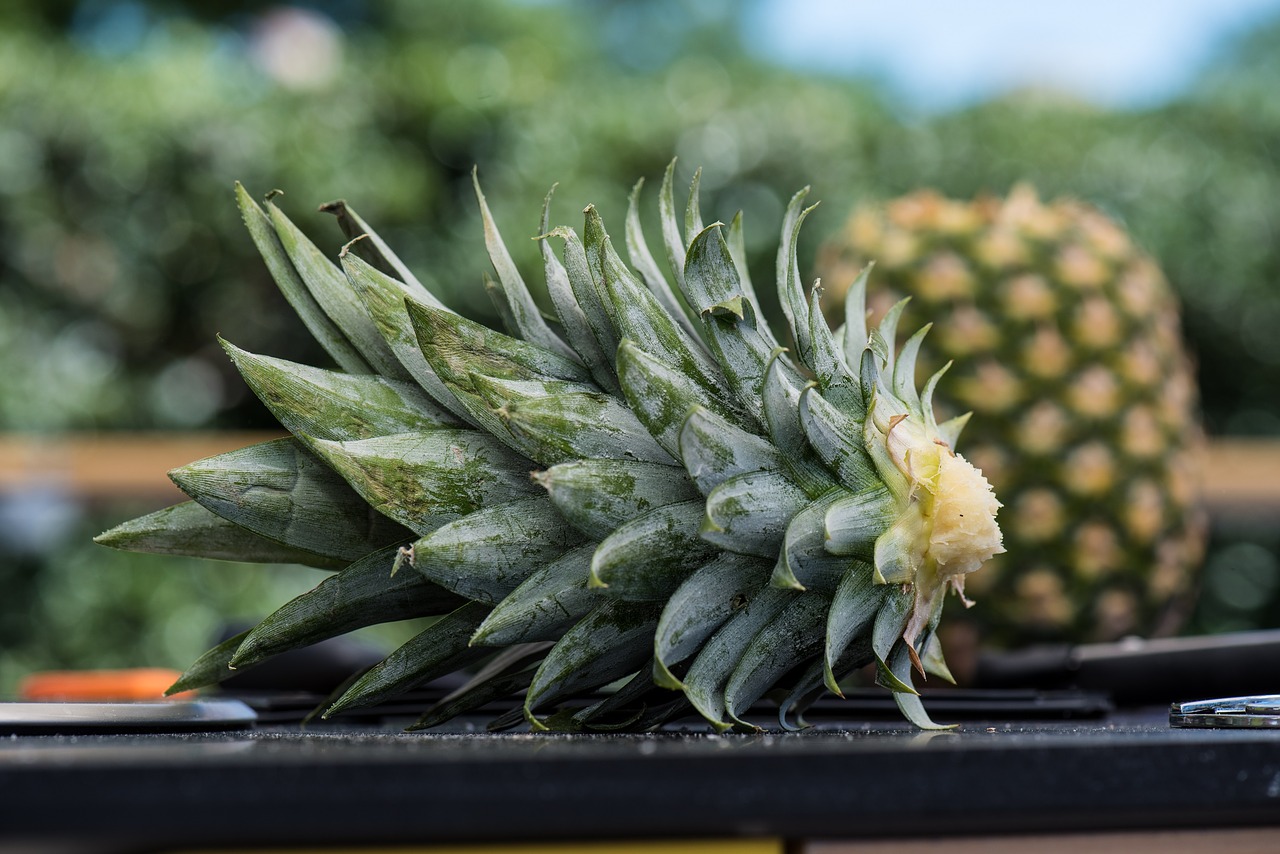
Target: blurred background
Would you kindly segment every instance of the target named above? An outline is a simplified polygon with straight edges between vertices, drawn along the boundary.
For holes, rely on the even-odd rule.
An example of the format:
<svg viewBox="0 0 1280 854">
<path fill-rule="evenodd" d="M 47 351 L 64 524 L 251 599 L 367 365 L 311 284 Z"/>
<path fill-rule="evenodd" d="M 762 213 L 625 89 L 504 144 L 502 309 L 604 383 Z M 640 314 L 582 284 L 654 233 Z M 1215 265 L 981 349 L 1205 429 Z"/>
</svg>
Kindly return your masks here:
<svg viewBox="0 0 1280 854">
<path fill-rule="evenodd" d="M 92 545 L 94 533 L 176 499 L 156 469 L 153 487 L 84 489 L 70 469 L 68 443 L 111 439 L 275 428 L 221 353 L 216 333 L 251 351 L 322 365 L 326 362 L 276 291 L 239 222 L 231 190 L 238 179 L 255 195 L 285 189 L 284 207 L 322 247 L 336 252 L 344 238 L 316 205 L 343 196 L 464 314 L 486 318 L 485 256 L 468 174 L 475 163 L 519 263 L 536 270 L 533 236 L 544 192 L 559 181 L 554 218 L 572 223 L 588 200 L 619 222 L 632 181 L 644 175 L 652 199 L 666 162 L 678 155 L 681 181 L 701 165 L 703 210 L 724 220 L 743 209 L 757 282 L 770 282 L 777 228 L 788 196 L 805 184 L 824 205 L 807 224 L 800 256 L 809 265 L 859 200 L 890 198 L 925 186 L 962 200 L 1030 181 L 1045 199 L 1068 194 L 1101 208 L 1156 260 L 1183 305 L 1183 336 L 1194 361 L 1208 436 L 1264 453 L 1280 428 L 1280 0 L 1169 0 L 1142 2 L 879 4 L 813 0 L 473 0 L 467 3 L 337 0 L 303 3 L 82 0 L 15 0 L 0 6 L 0 620 L 0 694 L 33 668 L 186 664 L 207 646 L 224 618 L 256 619 L 315 582 L 314 571 L 131 556 Z M 1254 504 L 1216 511 L 1203 575 L 1185 631 L 1216 632 L 1280 625 L 1280 531 Z"/>
</svg>

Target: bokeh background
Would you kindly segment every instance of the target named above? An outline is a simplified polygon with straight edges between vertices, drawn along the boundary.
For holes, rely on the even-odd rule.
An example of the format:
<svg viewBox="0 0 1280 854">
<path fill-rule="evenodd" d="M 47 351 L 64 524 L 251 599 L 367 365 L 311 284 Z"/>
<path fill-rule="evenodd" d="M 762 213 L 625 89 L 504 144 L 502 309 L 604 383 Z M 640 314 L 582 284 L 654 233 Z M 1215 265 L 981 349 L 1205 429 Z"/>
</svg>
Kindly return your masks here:
<svg viewBox="0 0 1280 854">
<path fill-rule="evenodd" d="M 674 154 L 683 180 L 701 165 L 704 210 L 723 219 L 743 209 L 758 279 L 767 281 L 784 200 L 806 183 L 824 203 L 800 245 L 805 259 L 857 201 L 929 186 L 961 198 L 1031 180 L 1045 197 L 1071 194 L 1104 208 L 1158 259 L 1183 301 L 1185 334 L 1198 364 L 1207 429 L 1212 436 L 1280 437 L 1280 2 L 1273 0 L 957 4 L 646 0 L 320 0 L 292 5 L 257 2 L 11 0 L 0 9 L 0 436 L 34 446 L 62 436 L 124 431 L 270 429 L 274 422 L 238 380 L 214 339 L 219 332 L 246 349 L 305 362 L 325 362 L 275 291 L 240 224 L 230 190 L 237 179 L 258 195 L 282 187 L 286 208 L 322 246 L 336 251 L 343 237 L 315 205 L 343 196 L 464 313 L 486 317 L 482 240 L 468 174 L 478 164 L 494 212 L 511 237 L 535 221 L 546 188 L 558 181 L 556 217 L 571 222 L 587 200 L 619 217 L 636 176 L 655 183 Z M 315 581 L 312 572 L 132 556 L 92 546 L 91 535 L 150 507 L 143 501 L 88 501 L 39 471 L 8 475 L 0 492 L 0 695 L 34 668 L 186 664 L 208 645 L 223 619 L 257 618 Z M 1187 631 L 1213 632 L 1280 625 L 1280 533 L 1265 525 L 1220 524 L 1211 547 L 1200 604 Z M 511 239 L 518 262 L 534 267 L 534 243 Z"/>
</svg>

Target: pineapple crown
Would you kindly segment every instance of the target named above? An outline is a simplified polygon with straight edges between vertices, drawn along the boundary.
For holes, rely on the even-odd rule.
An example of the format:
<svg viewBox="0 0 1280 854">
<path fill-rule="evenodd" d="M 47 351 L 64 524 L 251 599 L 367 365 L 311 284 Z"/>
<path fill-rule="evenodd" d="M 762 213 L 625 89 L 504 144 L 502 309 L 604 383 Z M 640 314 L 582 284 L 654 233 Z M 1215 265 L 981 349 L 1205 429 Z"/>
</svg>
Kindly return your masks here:
<svg viewBox="0 0 1280 854">
<path fill-rule="evenodd" d="M 635 185 L 625 223 L 629 265 L 618 255 L 595 207 L 586 207 L 583 229 L 551 228 L 547 194 L 538 238 L 554 319 L 544 316 L 516 268 L 475 181 L 489 256 L 498 277 L 490 289 L 510 335 L 495 331 L 450 311 L 344 202 L 325 206 L 352 239 L 334 265 L 268 198 L 264 210 L 236 186 L 245 222 L 282 291 L 341 371 L 300 366 L 224 345 L 245 379 L 293 436 L 195 463 L 170 474 L 193 501 L 129 523 L 98 538 L 115 547 L 259 560 L 291 560 L 341 570 L 249 631 L 205 653 L 173 689 L 212 683 L 280 652 L 372 623 L 429 615 L 444 615 L 360 678 L 325 709 L 327 715 L 380 701 L 459 668 L 479 666 L 467 684 L 428 710 L 417 726 L 433 726 L 497 698 L 523 693 L 525 699 L 491 725 L 578 729 L 648 728 L 694 709 L 717 728 L 752 728 L 741 716 L 767 691 L 781 688 L 780 723 L 791 728 L 803 708 L 852 669 L 871 662 L 911 722 L 934 728 L 911 683 L 913 670 L 949 677 L 936 634 L 944 593 L 1001 548 L 994 496 L 979 472 L 952 451 L 966 418 L 935 423 L 931 399 L 942 369 L 917 391 L 914 363 L 927 326 L 894 352 L 900 304 L 875 328 L 866 328 L 865 270 L 850 290 L 844 326 L 833 333 L 822 316 L 819 288 L 805 296 L 795 254 L 807 190 L 796 194 L 786 210 L 775 271 L 792 348 L 784 349 L 761 314 L 745 261 L 741 219 L 703 226 L 695 177 L 681 225 L 674 199 L 672 162 L 660 191 L 661 233 L 674 288 L 644 241 Z M 579 698 L 625 677 L 623 688 L 586 706 Z"/>
</svg>

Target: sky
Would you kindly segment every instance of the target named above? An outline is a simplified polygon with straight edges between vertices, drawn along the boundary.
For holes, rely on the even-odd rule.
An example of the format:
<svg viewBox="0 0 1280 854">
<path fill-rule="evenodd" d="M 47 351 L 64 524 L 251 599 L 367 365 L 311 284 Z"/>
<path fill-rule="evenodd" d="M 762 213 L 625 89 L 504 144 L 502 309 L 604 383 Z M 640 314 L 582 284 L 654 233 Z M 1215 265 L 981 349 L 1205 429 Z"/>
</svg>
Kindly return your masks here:
<svg viewBox="0 0 1280 854">
<path fill-rule="evenodd" d="M 963 106 L 1007 91 L 1031 86 L 1056 88 L 1106 106 L 1149 107 L 1177 95 L 1211 59 L 1224 40 L 1269 18 L 1280 17 L 1280 0 L 908 0 L 768 0 L 757 5 L 746 23 L 748 39 L 767 57 L 796 68 L 841 73 L 871 74 L 884 82 L 909 105 L 928 112 Z"/>
</svg>

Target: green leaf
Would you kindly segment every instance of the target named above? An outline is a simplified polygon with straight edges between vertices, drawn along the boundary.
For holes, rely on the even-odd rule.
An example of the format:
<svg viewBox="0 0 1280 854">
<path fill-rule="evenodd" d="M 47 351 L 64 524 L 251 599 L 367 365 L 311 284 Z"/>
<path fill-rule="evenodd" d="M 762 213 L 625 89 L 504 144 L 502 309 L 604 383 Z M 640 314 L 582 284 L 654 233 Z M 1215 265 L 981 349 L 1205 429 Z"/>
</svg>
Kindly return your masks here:
<svg viewBox="0 0 1280 854">
<path fill-rule="evenodd" d="M 430 707 L 415 723 L 408 727 L 406 731 L 413 732 L 430 729 L 445 723 L 461 715 L 475 710 L 497 700 L 515 697 L 526 692 L 535 674 L 533 667 L 518 672 L 496 675 L 474 684 L 469 684 L 466 690 L 454 693 Z"/>
<path fill-rule="evenodd" d="M 866 405 L 858 380 L 845 361 L 843 353 L 831 332 L 821 308 L 819 288 L 815 288 L 810 297 L 809 319 L 811 350 L 810 365 L 819 386 L 828 400 L 840 410 L 855 420 L 861 420 L 865 417 Z"/>
<path fill-rule="evenodd" d="M 758 413 L 762 405 L 761 398 L 765 372 L 778 347 L 778 342 L 757 311 L 758 305 L 746 292 L 720 227 L 713 225 L 695 237 L 689 251 L 685 269 L 685 297 L 703 319 L 705 333 L 737 399 L 748 412 Z M 732 304 L 739 306 L 736 313 L 716 309 Z M 784 363 L 783 368 L 791 371 L 793 381 L 800 381 L 799 374 Z"/>
<path fill-rule="evenodd" d="M 852 418 L 832 405 L 818 390 L 816 386 L 805 387 L 799 398 L 799 422 L 808 441 L 826 465 L 835 471 L 841 484 L 848 489 L 859 492 L 881 486 L 882 479 L 867 452 L 864 440 L 863 423 Z"/>
<path fill-rule="evenodd" d="M 702 537 L 728 551 L 775 559 L 788 524 L 792 517 L 809 503 L 807 496 L 791 482 L 787 475 L 775 470 L 742 474 L 722 482 L 707 496 L 704 522 L 701 529 Z"/>
<path fill-rule="evenodd" d="M 735 267 L 737 271 L 742 294 L 746 300 L 755 306 L 761 305 L 756 294 L 750 276 L 747 262 L 748 254 L 746 248 L 743 224 L 743 211 L 738 211 L 731 221 L 726 234 L 726 241 Z"/>
<path fill-rule="evenodd" d="M 917 391 L 915 376 L 918 355 L 924 339 L 932 326 L 931 322 L 918 330 L 903 346 L 897 358 L 893 372 L 892 383 L 894 394 L 907 405 L 912 414 L 923 418 L 921 399 Z"/>
<path fill-rule="evenodd" d="M 873 333 L 873 339 L 878 337 L 884 348 L 884 352 L 879 354 L 883 360 L 883 373 L 891 378 L 894 369 L 897 328 L 902 314 L 910 300 L 909 296 L 895 304 L 886 314 L 875 333 Z"/>
<path fill-rule="evenodd" d="M 924 731 L 942 731 L 954 729 L 956 725 L 942 725 L 935 723 L 927 713 L 919 696 L 914 690 L 904 691 L 894 689 L 893 697 L 903 715 L 913 724 Z M 894 650 L 885 670 L 891 673 L 897 681 L 909 686 L 913 665 L 907 645 L 903 642 Z"/>
<path fill-rule="evenodd" d="M 673 368 L 668 364 L 644 351 L 632 341 L 626 340 L 618 347 L 617 368 L 620 383 L 629 406 L 660 446 L 673 455 L 678 455 L 680 431 L 691 409 L 698 406 L 708 409 L 734 425 L 742 425 L 742 420 L 728 411 L 688 376 Z"/>
<path fill-rule="evenodd" d="M 485 242 L 491 261 L 497 273 L 513 319 L 522 337 L 528 342 L 571 360 L 577 361 L 577 354 L 547 325 L 513 261 L 500 235 L 479 184 L 477 171 L 473 169 L 472 176 L 473 185 L 483 221 Z"/>
<path fill-rule="evenodd" d="M 357 294 L 350 285 L 342 269 L 322 253 L 273 202 L 267 201 L 266 211 L 284 248 L 298 273 L 315 299 L 364 359 L 378 374 L 398 379 L 412 379 L 388 346 Z"/>
<path fill-rule="evenodd" d="M 440 426 L 458 426 L 458 420 L 428 397 L 417 385 L 370 375 L 357 375 L 326 370 L 250 353 L 219 339 L 250 387 L 287 430 L 295 434 L 333 440 L 358 439 L 425 430 Z"/>
<path fill-rule="evenodd" d="M 465 597 L 491 605 L 503 599 L 543 564 L 558 558 L 584 538 L 563 519 L 546 496 L 538 495 L 486 507 L 440 528 L 413 544 L 413 567 L 428 579 Z"/>
<path fill-rule="evenodd" d="M 146 515 L 115 527 L 94 538 L 95 543 L 122 550 L 145 553 L 186 556 L 217 560 L 260 563 L 295 563 L 331 570 L 341 569 L 350 562 L 346 559 L 322 555 L 288 546 L 255 533 L 213 513 L 194 501 L 188 501 Z"/>
<path fill-rule="evenodd" d="M 619 340 L 630 340 L 642 351 L 686 376 L 724 409 L 737 412 L 736 402 L 730 393 L 721 370 L 696 340 L 690 337 L 665 310 L 650 291 L 641 284 L 614 251 L 607 235 L 599 224 L 599 216 L 594 207 L 589 206 L 586 210 L 589 259 L 595 252 L 600 258 L 600 292 L 607 305 L 611 305 L 615 326 Z M 592 237 L 598 235 L 598 244 L 592 247 Z"/>
<path fill-rule="evenodd" d="M 684 692 L 698 712 L 720 732 L 732 727 L 724 721 L 725 713 L 724 688 L 742 656 L 742 652 L 761 629 L 770 622 L 799 594 L 794 591 L 765 587 L 744 607 L 740 609 L 705 643 L 693 662 L 683 681 Z"/>
<path fill-rule="evenodd" d="M 687 239 L 692 240 L 692 236 L 703 230 L 703 223 L 700 211 L 699 195 L 701 172 L 701 166 L 695 170 L 691 183 L 685 215 L 685 235 Z"/>
<path fill-rule="evenodd" d="M 496 605 L 471 640 L 472 645 L 503 646 L 523 642 L 557 640 L 567 628 L 602 602 L 602 591 L 587 588 L 594 542 L 571 550 L 544 567 L 537 569 L 517 587 Z"/>
<path fill-rule="evenodd" d="M 429 304 L 443 305 L 438 299 L 399 258 L 385 241 L 343 200 L 337 200 L 320 206 L 319 211 L 334 215 L 349 241 L 350 250 L 371 266 L 403 283 L 420 300 Z"/>
<path fill-rule="evenodd" d="M 754 472 L 781 470 L 784 466 L 783 458 L 776 448 L 763 438 L 740 429 L 704 407 L 699 406 L 690 410 L 678 433 L 679 456 L 700 490 L 706 494 L 730 478 Z"/>
<path fill-rule="evenodd" d="M 811 502 L 793 516 L 788 524 L 772 581 L 775 586 L 788 587 L 800 590 L 811 589 L 831 593 L 850 566 L 850 559 L 828 553 L 825 547 L 825 517 L 830 507 L 841 497 L 848 494 L 844 489 L 836 488 Z"/>
<path fill-rule="evenodd" d="M 466 409 L 438 375 L 423 354 L 406 308 L 406 300 L 422 303 L 408 286 L 384 274 L 350 252 L 339 257 L 348 282 L 360 298 L 379 332 L 407 372 L 438 403 L 466 423 L 476 424 Z"/>
<path fill-rule="evenodd" d="M 578 458 L 633 459 L 675 466 L 676 462 L 654 439 L 632 411 L 615 398 L 602 393 L 567 390 L 558 393 L 554 390 L 475 376 L 473 382 L 476 388 L 489 402 L 524 452 L 541 465 L 551 465 Z"/>
<path fill-rule="evenodd" d="M 688 247 L 681 234 L 674 201 L 674 173 L 676 160 L 672 159 L 666 168 L 659 196 L 660 221 L 664 245 L 668 261 L 672 270 L 677 286 L 681 292 L 685 292 L 684 267 Z"/>
<path fill-rule="evenodd" d="M 915 603 L 915 587 L 907 585 L 889 585 L 882 606 L 877 613 L 872 629 L 872 648 L 879 664 L 877 682 L 895 692 L 917 693 L 912 686 L 909 670 L 904 674 L 890 666 L 890 654 L 898 647 L 904 647 L 903 632 Z"/>
<path fill-rule="evenodd" d="M 876 579 L 879 583 L 906 584 L 913 582 L 927 545 L 921 524 L 915 513 L 905 513 L 893 521 L 875 540 L 873 554 Z"/>
<path fill-rule="evenodd" d="M 293 439 L 286 438 L 259 444 L 189 464 L 170 472 L 171 479 L 192 498 L 217 515 L 266 538 L 320 555 L 353 561 L 381 547 L 408 541 L 412 536 L 408 530 L 374 510 L 334 472 Z"/>
<path fill-rule="evenodd" d="M 778 351 L 771 362 L 766 375 L 762 398 L 765 421 L 773 445 L 788 452 L 781 458 L 797 485 L 813 499 L 837 486 L 837 481 L 825 467 L 808 442 L 799 418 L 800 391 L 788 378 Z"/>
<path fill-rule="evenodd" d="M 352 709 L 371 706 L 410 690 L 482 658 L 486 652 L 468 647 L 469 638 L 489 610 L 487 606 L 471 601 L 442 618 L 398 648 L 359 679 L 325 711 L 323 717 L 328 718 Z"/>
<path fill-rule="evenodd" d="M 850 366 L 858 366 L 861 362 L 863 353 L 868 345 L 867 322 L 866 289 L 868 277 L 873 267 L 873 263 L 868 263 L 861 271 L 846 293 L 845 300 L 845 321 L 843 327 L 843 346 L 846 359 Z"/>
<path fill-rule="evenodd" d="M 797 347 L 797 352 L 802 363 L 811 367 L 813 345 L 810 335 L 811 329 L 808 319 L 808 307 L 800 276 L 797 255 L 798 236 L 801 224 L 813 207 L 802 208 L 809 191 L 807 186 L 792 197 L 785 212 L 776 263 L 778 292 L 780 303 Z"/>
<path fill-rule="evenodd" d="M 289 257 L 268 216 L 257 204 L 240 183 L 236 181 L 235 190 L 243 221 L 278 287 L 316 341 L 343 370 L 352 373 L 371 373 L 373 369 L 326 313 L 308 289 Z"/>
<path fill-rule="evenodd" d="M 538 238 L 549 295 L 559 317 L 569 344 L 589 370 L 596 383 L 605 391 L 612 394 L 619 393 L 619 388 L 613 370 L 613 348 L 606 352 L 597 336 L 597 329 L 578 300 L 573 284 L 563 263 L 558 259 L 550 246 L 549 215 L 554 186 L 545 198 L 541 224 L 542 235 Z M 599 321 L 612 333 L 611 327 L 599 306 L 592 282 L 592 296 L 596 309 L 601 311 Z"/>
<path fill-rule="evenodd" d="M 465 603 L 460 597 L 431 583 L 414 573 L 391 573 L 397 549 L 384 549 L 373 553 L 323 581 L 313 589 L 297 597 L 271 614 L 249 633 L 230 664 L 236 668 L 250 666 L 273 656 L 375 624 L 446 613 Z"/>
<path fill-rule="evenodd" d="M 424 349 L 429 349 L 449 367 L 441 375 L 464 386 L 472 374 L 511 380 L 561 380 L 578 383 L 592 383 L 591 373 L 579 363 L 539 346 L 495 331 L 447 310 L 409 301 L 407 308 L 420 344 Z"/>
<path fill-rule="evenodd" d="M 618 527 L 655 507 L 697 499 L 698 493 L 684 470 L 673 466 L 637 460 L 605 459 L 582 459 L 557 465 L 535 475 L 533 479 L 546 489 L 562 515 L 582 532 L 595 539 L 604 539 Z"/>
<path fill-rule="evenodd" d="M 536 488 L 529 476 L 530 464 L 491 437 L 471 430 L 439 429 L 431 431 L 343 442 L 313 441 L 312 445 L 375 509 L 423 534 L 472 511 L 501 500 L 535 492 Z"/>
<path fill-rule="evenodd" d="M 688 577 L 670 597 L 664 607 L 654 638 L 654 682 L 669 688 L 682 689 L 682 684 L 669 669 L 694 654 L 711 635 L 734 614 L 743 609 L 767 582 L 772 563 L 744 555 L 727 553 L 718 556 Z"/>
<path fill-rule="evenodd" d="M 824 522 L 826 550 L 832 554 L 858 557 L 867 560 L 874 560 L 874 542 L 892 523 L 899 511 L 897 501 L 885 486 L 881 485 L 859 493 L 846 495 L 836 500 L 828 509 Z"/>
<path fill-rule="evenodd" d="M 596 339 L 599 351 L 611 369 L 618 344 L 618 339 L 612 317 L 612 306 L 606 303 L 598 285 L 599 273 L 598 268 L 593 270 L 583 242 L 571 227 L 561 226 L 550 231 L 549 235 L 564 240 L 564 265 L 576 303 L 581 307 L 584 316 Z"/>
<path fill-rule="evenodd" d="M 704 504 L 700 499 L 658 507 L 618 528 L 598 546 L 591 564 L 591 584 L 610 588 L 610 594 L 629 600 L 664 600 L 695 569 L 719 550 L 699 536 Z"/>
<path fill-rule="evenodd" d="M 833 693 L 842 696 L 837 680 L 840 668 L 838 664 L 853 644 L 864 638 L 869 638 L 870 631 L 884 603 L 889 588 L 875 583 L 871 567 L 858 562 L 847 572 L 838 585 L 828 614 L 823 668 L 826 685 Z"/>
<path fill-rule="evenodd" d="M 821 628 L 825 621 L 830 600 L 827 596 L 812 591 L 795 597 L 776 618 L 765 625 L 747 645 L 725 686 L 725 703 L 728 716 L 737 723 L 749 726 L 741 717 L 748 707 L 772 687 L 780 678 L 817 652 L 822 644 L 823 635 Z"/>
<path fill-rule="evenodd" d="M 651 657 L 653 631 L 661 609 L 656 605 L 617 601 L 610 601 L 602 604 L 568 630 L 547 655 L 538 670 L 526 696 L 524 706 L 525 716 L 536 729 L 546 729 L 533 715 L 537 709 L 585 690 L 598 688 L 636 671 Z"/>
<path fill-rule="evenodd" d="M 639 210 L 639 195 L 644 183 L 641 178 L 634 186 L 630 195 L 626 224 L 626 242 L 629 259 L 645 284 L 671 316 L 676 319 L 693 341 L 701 341 L 700 333 L 658 266 L 646 243 L 640 221 Z"/>
<path fill-rule="evenodd" d="M 225 640 L 203 654 L 187 668 L 177 681 L 164 691 L 167 696 L 216 684 L 235 675 L 237 671 L 230 669 L 230 662 L 236 651 L 249 632 L 245 631 Z"/>
</svg>

